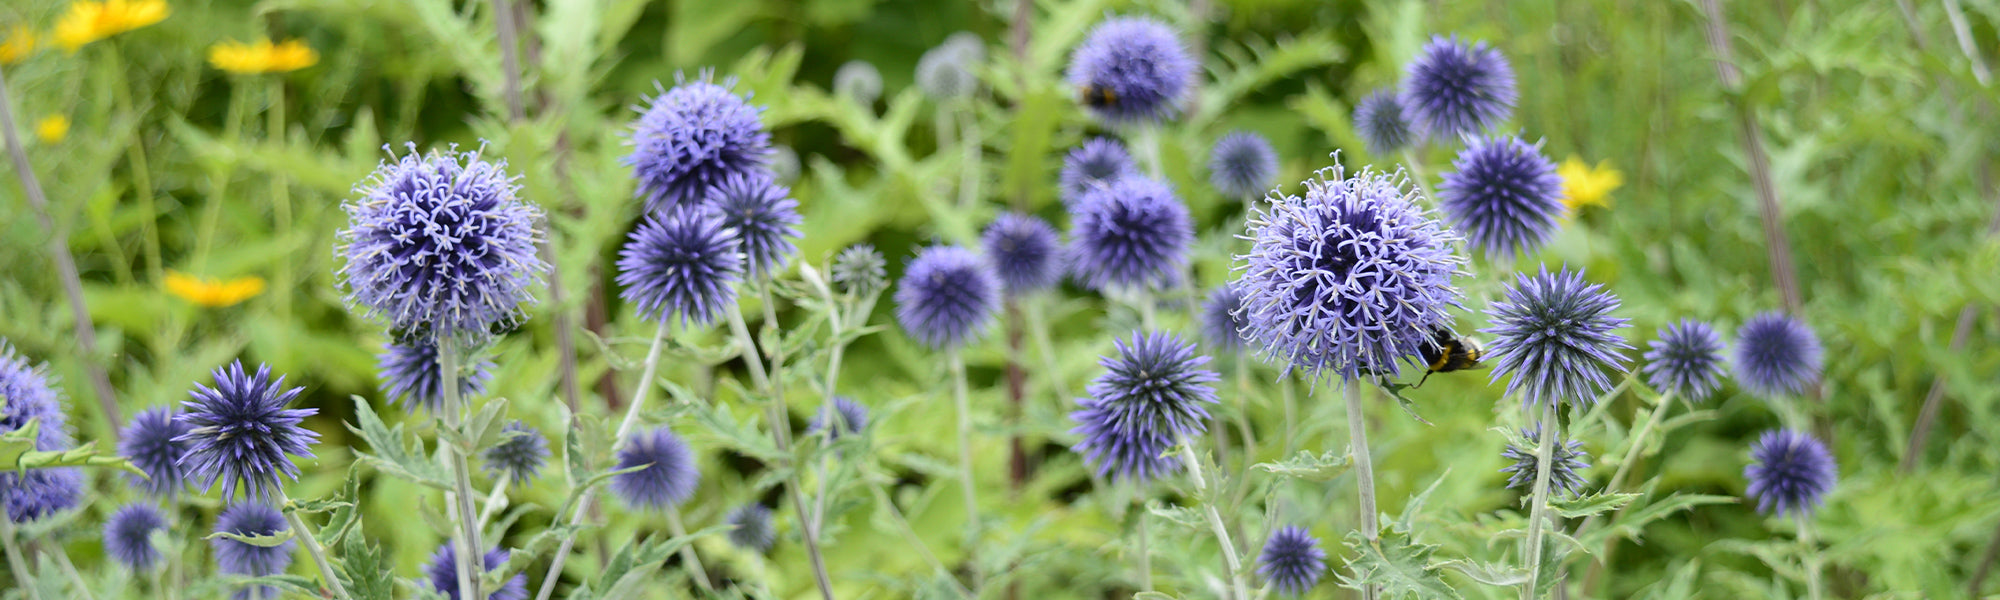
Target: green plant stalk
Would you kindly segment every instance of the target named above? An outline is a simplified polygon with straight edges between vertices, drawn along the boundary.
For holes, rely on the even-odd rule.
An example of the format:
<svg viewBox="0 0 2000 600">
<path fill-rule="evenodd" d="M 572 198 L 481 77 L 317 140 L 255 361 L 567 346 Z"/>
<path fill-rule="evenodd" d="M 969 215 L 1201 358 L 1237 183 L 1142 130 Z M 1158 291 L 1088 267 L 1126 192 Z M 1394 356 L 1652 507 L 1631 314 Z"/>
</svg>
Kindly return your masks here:
<svg viewBox="0 0 2000 600">
<path fill-rule="evenodd" d="M 330 564 L 325 549 L 321 545 L 314 530 L 310 529 L 298 511 L 292 505 L 291 500 L 280 486 L 277 500 L 292 527 L 295 539 L 300 539 L 329 587 L 334 593 L 334 598 L 345 599 L 350 597 L 336 572 Z M 447 382 L 447 384 L 456 384 L 455 379 Z"/>
<path fill-rule="evenodd" d="M 1281 379 L 1279 383 L 1285 419 L 1284 438 L 1284 451 L 1281 457 L 1289 457 L 1297 450 L 1296 443 L 1296 434 L 1298 419 L 1296 418 L 1297 406 L 1295 383 L 1289 378 Z M 1349 403 L 1350 410 L 1359 403 Z"/>
<path fill-rule="evenodd" d="M 972 462 L 971 440 L 972 432 L 968 389 L 963 358 L 958 348 L 954 347 L 947 351 L 956 415 L 961 491 L 964 499 L 967 522 L 967 549 L 976 546 L 981 527 Z M 973 582 L 980 582 L 980 576 L 975 567 Z"/>
<path fill-rule="evenodd" d="M 1537 470 L 1533 490 L 1527 536 L 1527 557 L 1529 573 L 1529 581 L 1523 589 L 1521 597 L 1525 600 L 1533 600 L 1540 583 L 1540 569 L 1544 539 L 1544 522 L 1547 516 L 1551 464 L 1555 446 L 1555 439 L 1561 435 L 1561 425 L 1556 416 L 1556 401 L 1545 401 L 1540 430 L 1540 437 L 1537 453 Z"/>
<path fill-rule="evenodd" d="M 16 532 L 10 519 L 0 517 L 0 543 L 4 543 L 4 548 L 9 566 L 17 583 L 25 592 L 28 600 L 40 600 L 38 589 L 24 562 L 25 555 L 16 538 Z M 14 130 L 10 127 L 6 130 L 11 137 Z"/>
<path fill-rule="evenodd" d="M 626 439 L 635 425 L 651 390 L 664 344 L 669 334 L 670 321 L 662 319 L 651 342 L 646 360 L 643 365 L 641 379 L 633 398 L 614 436 L 612 445 L 614 453 L 626 443 Z M 548 600 L 552 595 L 566 559 L 573 549 L 576 536 L 565 536 L 552 558 L 551 565 L 537 594 L 537 600 Z M 579 525 L 586 515 L 597 488 L 590 488 L 581 494 L 568 520 L 571 526 Z"/>
<path fill-rule="evenodd" d="M 1140 161 L 1149 176 L 1157 180 L 1165 181 L 1162 169 L 1160 153 L 1160 126 L 1156 124 L 1141 124 L 1134 133 L 1136 150 L 1138 151 Z"/>
<path fill-rule="evenodd" d="M 1217 493 L 1212 493 L 1203 474 L 1201 462 L 1196 455 L 1195 447 L 1189 438 L 1183 435 L 1179 441 L 1182 448 L 1180 453 L 1183 463 L 1195 485 L 1204 510 L 1205 517 L 1222 550 L 1235 599 L 1246 600 L 1251 599 L 1243 574 L 1242 564 L 1227 528 L 1216 505 Z"/>
<path fill-rule="evenodd" d="M 508 487 L 512 482 L 512 472 L 503 470 L 493 484 L 477 522 L 477 526 L 483 531 L 485 527 L 508 503 L 507 494 Z"/>
<path fill-rule="evenodd" d="M 1232 507 L 1240 507 L 1247 498 L 1251 488 L 1252 478 L 1247 475 L 1253 470 L 1257 454 L 1257 446 L 1250 424 L 1250 400 L 1252 387 L 1249 378 L 1248 348 L 1242 348 L 1235 352 L 1235 377 L 1238 390 L 1238 402 L 1239 414 L 1235 422 L 1243 439 L 1244 453 L 1242 464 L 1242 472 L 1246 475 L 1238 477 L 1238 490 L 1231 504 Z"/>
<path fill-rule="evenodd" d="M 1041 306 L 1043 298 L 1023 303 L 1028 323 L 1028 331 L 1037 352 L 1043 360 L 1047 375 L 1046 379 L 1059 400 L 1066 400 L 1072 397 L 1065 383 L 1062 379 L 1050 336 L 1046 317 Z"/>
<path fill-rule="evenodd" d="M 1621 487 L 1633 464 L 1637 459 L 1651 431 L 1664 421 L 1664 417 L 1671 407 L 1676 395 L 1669 390 L 1650 411 L 1648 418 L 1632 436 L 1633 443 L 1627 450 L 1613 476 L 1607 483 L 1607 492 L 1614 491 Z M 1591 519 L 1586 519 L 1583 527 L 1587 527 L 1598 515 L 1593 515 Z"/>
<path fill-rule="evenodd" d="M 1154 591 L 1155 587 L 1153 579 L 1150 549 L 1150 535 L 1146 509 L 1142 506 L 1135 488 L 1127 488 L 1134 490 L 1132 494 L 1133 498 L 1130 504 L 1137 513 L 1135 528 L 1136 532 L 1136 550 L 1139 560 L 1139 567 L 1141 591 Z"/>
<path fill-rule="evenodd" d="M 273 173 L 270 178 L 270 193 L 273 199 L 274 229 L 282 242 L 289 244 L 294 226 L 294 219 L 287 180 L 280 173 Z M 270 106 L 267 111 L 267 136 L 274 145 L 281 148 L 286 141 L 284 83 L 282 77 L 272 76 L 267 78 L 269 85 Z M 288 318 L 291 312 L 291 304 L 294 281 L 293 261 L 279 259 L 274 283 L 271 287 L 279 318 Z"/>
<path fill-rule="evenodd" d="M 51 544 L 56 547 L 53 553 L 59 565 L 70 579 L 83 600 L 95 600 L 95 596 L 90 592 L 84 580 L 65 551 L 58 545 Z"/>
<path fill-rule="evenodd" d="M 740 305 L 733 302 L 726 313 L 729 325 L 738 342 L 741 355 L 748 367 L 754 384 L 769 397 L 773 436 L 780 452 L 791 460 L 792 454 L 787 420 L 784 416 L 784 401 L 771 373 L 767 373 L 756 344 L 744 321 Z M 817 531 L 811 530 L 813 523 L 809 517 L 800 520 L 808 529 L 803 536 L 818 588 L 824 600 L 834 600 L 834 596 L 817 540 Z M 807 515 L 806 506 L 795 469 L 788 478 L 785 486 L 796 515 Z"/>
<path fill-rule="evenodd" d="M 1409 176 L 1415 183 L 1417 187 L 1428 201 L 1428 206 L 1436 206 L 1438 201 L 1428 179 L 1427 170 L 1417 154 L 1413 149 L 1406 148 L 1402 152 L 1405 167 L 1409 170 Z"/>
<path fill-rule="evenodd" d="M 962 210 L 970 209 L 976 205 L 980 199 L 983 176 L 983 133 L 978 123 L 974 105 L 969 97 L 955 102 L 957 117 L 962 134 L 961 141 L 964 147 L 964 163 L 960 169 L 961 179 L 959 189 L 959 205 Z"/>
<path fill-rule="evenodd" d="M 697 586 L 706 591 L 714 591 L 713 587 L 706 572 L 694 551 L 692 540 L 679 548 L 679 554 L 689 571 Z M 684 538 L 688 535 L 687 531 L 680 518 L 680 510 L 678 506 L 668 508 L 666 512 L 670 534 L 677 538 Z"/>
<path fill-rule="evenodd" d="M 1360 399 L 1360 384 L 1355 381 L 1343 381 L 1342 388 L 1350 433 L 1350 450 L 1356 475 L 1359 510 L 1359 528 L 1365 540 L 1371 545 L 1379 541 L 1379 527 L 1372 462 L 1369 452 L 1365 422 Z M 1291 395 L 1287 392 L 1287 454 L 1291 452 L 1291 422 L 1295 422 L 1290 413 L 1292 404 Z M 1371 585 L 1362 590 L 1362 597 L 1366 600 L 1376 600 L 1380 591 Z"/>
<path fill-rule="evenodd" d="M 835 304 L 828 298 L 831 308 L 828 320 L 833 343 L 829 351 L 828 367 L 824 377 L 823 400 L 820 414 L 823 419 L 822 444 L 831 444 L 836 430 L 844 431 L 848 425 L 845 421 L 845 416 L 838 411 L 835 402 L 837 384 L 846 345 L 842 340 L 846 303 Z M 811 524 L 814 531 L 823 530 L 826 505 L 829 494 L 826 483 L 832 472 L 832 456 L 824 456 L 821 460 L 814 498 Z"/>
<path fill-rule="evenodd" d="M 1822 564 L 1815 534 L 1806 511 L 1796 510 L 1794 516 L 1798 528 L 1797 533 L 1800 542 L 1805 548 L 1806 553 L 1803 558 L 1806 569 L 1806 579 L 1809 600 L 1819 600 L 1823 599 L 1822 580 Z"/>
<path fill-rule="evenodd" d="M 452 441 L 444 441 L 445 455 L 454 476 L 454 488 L 451 498 L 455 508 L 451 516 L 457 532 L 453 537 L 456 545 L 456 566 L 460 589 L 466 591 L 466 597 L 483 598 L 480 573 L 474 572 L 473 562 L 483 556 L 472 498 L 475 492 L 470 482 L 469 467 L 465 450 Z M 449 335 L 442 335 L 437 341 L 437 360 L 440 370 L 443 399 L 441 413 L 447 429 L 462 437 L 466 433 L 462 426 L 465 413 L 469 408 L 461 397 L 459 383 L 461 357 L 459 343 Z"/>
</svg>

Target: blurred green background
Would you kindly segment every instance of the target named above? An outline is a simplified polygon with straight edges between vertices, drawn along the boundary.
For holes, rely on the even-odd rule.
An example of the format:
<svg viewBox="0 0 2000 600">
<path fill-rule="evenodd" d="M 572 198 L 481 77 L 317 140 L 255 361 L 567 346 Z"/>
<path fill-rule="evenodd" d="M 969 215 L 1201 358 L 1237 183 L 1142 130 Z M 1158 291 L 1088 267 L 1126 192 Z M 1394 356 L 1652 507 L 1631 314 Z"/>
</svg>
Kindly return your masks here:
<svg viewBox="0 0 2000 600">
<path fill-rule="evenodd" d="M 334 242 L 354 187 L 391 149 L 483 146 L 521 175 L 525 196 L 549 213 L 563 302 L 546 295 L 525 326 L 493 349 L 500 368 L 490 394 L 553 436 L 563 432 L 558 313 L 575 327 L 582 412 L 610 415 L 629 398 L 650 327 L 616 297 L 611 258 L 641 209 L 620 159 L 633 109 L 677 77 L 712 69 L 768 108 L 764 121 L 804 166 L 793 188 L 805 218 L 801 260 L 820 264 L 845 245 L 866 240 L 888 254 L 892 278 L 915 248 L 934 240 L 963 243 L 1008 206 L 1066 224 L 1053 184 L 1063 153 L 1099 130 L 1059 77 L 1071 46 L 1106 13 L 1151 14 L 1183 28 L 1207 67 L 1189 113 L 1162 133 L 1164 170 L 1197 217 L 1199 287 L 1225 281 L 1244 209 L 1207 185 L 1207 146 L 1234 128 L 1261 132 L 1278 147 L 1286 190 L 1334 159 L 1392 169 L 1407 158 L 1369 156 L 1349 126 L 1352 102 L 1399 79 L 1402 66 L 1434 32 L 1491 42 L 1513 62 L 1522 98 L 1509 125 L 1557 160 L 1606 161 L 1626 178 L 1604 207 L 1585 208 L 1539 256 L 1506 264 L 1474 260 L 1466 324 L 1514 271 L 1569 264 L 1620 296 L 1634 346 L 1682 316 L 1713 320 L 1726 335 L 1753 313 L 1780 308 L 1735 107 L 1746 106 L 1765 140 L 1810 324 L 1828 348 L 1822 401 L 1800 407 L 1830 422 L 1842 480 L 1817 518 L 1835 597 L 1960 598 L 1988 548 L 2000 510 L 2000 348 L 2000 250 L 1984 232 L 1994 215 L 1995 89 L 1977 76 L 1942 2 L 1729 2 L 1725 13 L 1745 84 L 1733 90 L 1719 83 L 1700 2 L 1365 2 L 1357 0 L 1037 1 L 1020 24 L 1012 1 L 544 0 L 526 10 L 525 118 L 510 120 L 491 4 L 440 0 L 173 1 L 167 20 L 68 52 L 47 47 L 4 70 L 28 151 L 78 261 L 100 356 L 82 358 L 42 229 L 7 166 L 0 208 L 0 336 L 60 375 L 80 439 L 111 438 L 82 365 L 105 364 L 124 413 L 177 403 L 213 368 L 238 356 L 290 375 L 324 439 L 293 497 L 331 493 L 351 462 L 352 394 L 370 399 L 391 422 L 373 372 L 382 334 L 342 306 Z M 970 350 L 983 507 L 996 517 L 978 559 L 1022 597 L 1098 598 L 1130 595 L 1123 491 L 1094 488 L 1074 454 L 1063 390 L 1079 391 L 1136 317 L 1088 291 L 1072 287 L 1039 302 L 1054 321 L 1056 369 L 1034 368 L 1024 418 L 1007 421 L 1003 334 Z M 1503 488 L 1500 428 L 1527 421 L 1481 373 L 1442 375 L 1409 394 L 1432 425 L 1414 423 L 1387 401 L 1371 402 L 1372 443 L 1384 512 L 1441 480 L 1414 523 L 1443 556 L 1499 561 L 1510 546 L 1487 538 L 1514 515 L 1518 495 Z M 849 350 L 841 389 L 877 411 L 862 470 L 881 477 L 930 549 L 951 565 L 964 555 L 953 461 L 952 411 L 939 361 L 897 332 L 886 300 L 872 322 L 890 327 Z M 1583 597 L 1793 597 L 1789 521 L 1760 517 L 1751 504 L 1713 504 L 1670 515 L 1573 568 L 1572 590 Z M 1749 440 L 1780 421 L 1774 408 L 1729 386 L 1634 469 L 1654 492 L 1740 496 Z M 844 598 L 936 594 L 940 582 L 862 487 L 844 491 L 824 546 Z M 984 137 L 982 203 L 970 212 L 953 207 L 964 155 L 939 145 L 937 107 L 911 84 L 919 55 L 959 30 L 989 42 L 974 114 Z M 1354 517 L 1351 476 L 1313 483 L 1251 472 L 1258 499 L 1239 512 L 1246 540 L 1259 541 L 1270 509 L 1321 537 L 1341 572 Z M 677 424 L 703 453 L 704 486 L 685 516 L 699 530 L 745 500 L 777 497 L 761 463 L 734 448 L 728 431 Z M 426 496 L 418 486 L 367 474 L 365 531 L 388 547 L 400 576 L 413 577 L 440 538 L 406 508 Z M 728 576 L 764 582 L 778 598 L 812 593 L 793 515 L 781 509 L 779 548 L 761 557 L 708 538 L 698 546 Z M 1210 537 L 1151 517 L 1162 589 L 1189 598 L 1208 596 L 1219 569 Z M 321 56 L 313 67 L 277 75 L 229 75 L 205 60 L 213 43 L 300 37 Z M 1219 356 L 1226 405 L 1246 405 L 1262 462 L 1280 459 L 1286 426 L 1273 369 L 1234 389 L 1233 359 Z M 1632 393 L 1572 421 L 1604 484 L 1647 395 Z M 99 473 L 94 502 L 57 534 L 84 568 L 107 572 L 93 525 L 135 492 Z M 1296 448 L 1340 453 L 1347 439 L 1332 386 L 1300 391 Z M 169 271 L 214 278 L 261 277 L 268 288 L 235 306 L 206 307 L 166 292 Z M 666 376 L 739 415 L 754 414 L 722 380 L 740 378 L 735 364 L 671 363 Z M 1915 470 L 1897 469 L 1924 394 L 1939 375 L 1953 382 Z M 883 99 L 868 106 L 828 92 L 835 69 L 851 59 L 873 63 L 885 81 Z M 1963 46 L 1992 61 L 2000 1 L 1967 2 Z M 50 28 L 68 2 L 31 0 L 0 6 L 0 30 Z M 609 505 L 611 545 L 664 526 L 661 518 Z M 1006 436 L 1026 438 L 1036 476 L 1010 491 Z M 1453 150 L 1435 147 L 1412 157 L 1434 187 Z M 548 508 L 564 498 L 559 479 L 548 475 L 522 498 Z M 799 427 L 820 401 L 802 384 L 789 397 Z M 1468 597 L 1509 597 L 1452 572 L 1444 578 Z M 603 558 L 586 542 L 570 573 L 587 578 Z M 1976 307 L 1965 344 L 1951 347 L 1956 316 Z M 36 122 L 66 116 L 66 136 L 37 137 Z M 521 538 L 547 523 L 547 508 L 522 516 Z M 786 326 L 805 322 L 804 310 L 785 305 L 777 317 Z M 694 332 L 687 345 L 720 345 L 719 333 Z M 1185 499 L 1184 485 L 1160 485 L 1154 496 Z M 1348 597 L 1325 582 L 1314 597 Z"/>
</svg>

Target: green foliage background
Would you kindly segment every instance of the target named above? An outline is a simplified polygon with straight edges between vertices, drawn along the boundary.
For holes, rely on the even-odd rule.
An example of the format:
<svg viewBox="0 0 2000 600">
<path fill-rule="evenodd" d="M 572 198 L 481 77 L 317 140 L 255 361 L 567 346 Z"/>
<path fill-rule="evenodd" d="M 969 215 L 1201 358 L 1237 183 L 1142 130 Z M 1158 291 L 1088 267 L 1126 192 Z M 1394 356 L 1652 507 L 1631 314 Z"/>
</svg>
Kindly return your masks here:
<svg viewBox="0 0 2000 600">
<path fill-rule="evenodd" d="M 372 400 L 386 420 L 424 426 L 381 402 L 372 358 L 383 335 L 342 306 L 333 249 L 345 199 L 392 145 L 480 147 L 506 159 L 551 218 L 566 303 L 543 302 L 492 354 L 500 367 L 491 394 L 559 440 L 564 429 L 553 313 L 577 316 L 583 412 L 605 416 L 629 399 L 650 328 L 616 298 L 610 259 L 640 210 L 620 158 L 633 107 L 680 75 L 711 69 L 753 93 L 778 141 L 796 149 L 805 168 L 794 189 L 805 217 L 802 260 L 819 263 L 847 244 L 868 240 L 890 256 L 892 278 L 915 247 L 934 240 L 963 243 L 1009 205 L 1063 222 L 1053 180 L 1063 153 L 1097 131 L 1059 77 L 1070 47 L 1106 12 L 1153 14 L 1184 27 L 1208 51 L 1202 93 L 1161 141 L 1165 170 L 1199 220 L 1199 284 L 1223 282 L 1243 224 L 1242 205 L 1207 186 L 1206 148 L 1229 129 L 1257 130 L 1278 146 L 1287 190 L 1332 159 L 1391 168 L 1403 158 L 1369 156 L 1348 125 L 1351 102 L 1387 84 L 1432 32 L 1491 41 L 1514 62 L 1522 97 L 1509 128 L 1543 140 L 1546 155 L 1609 161 L 1627 176 L 1608 209 L 1588 209 L 1538 256 L 1508 264 L 1475 260 L 1467 304 L 1478 309 L 1515 270 L 1570 264 L 1619 295 L 1635 346 L 1681 316 L 1713 320 L 1725 331 L 1778 304 L 1733 102 L 1747 103 L 1766 139 L 1811 323 L 1828 349 L 1823 401 L 1800 408 L 1830 421 L 1842 480 L 1817 518 L 1834 597 L 1962 597 L 2000 516 L 2000 392 L 1990 385 L 2000 368 L 2000 250 L 1983 232 L 1993 215 L 1994 89 L 1976 80 L 1939 3 L 1915 2 L 1912 21 L 1884 2 L 1748 2 L 1727 7 L 1746 85 L 1726 90 L 1717 80 L 1699 3 L 1608 0 L 1488 3 L 1219 0 L 1206 24 L 1178 1 L 1037 1 L 1024 56 L 1009 50 L 1013 2 L 546 0 L 533 6 L 537 56 L 527 64 L 528 118 L 510 123 L 489 4 L 435 0 L 178 1 L 166 21 L 69 54 L 49 49 L 4 72 L 23 121 L 64 113 L 75 122 L 66 140 L 28 148 L 78 260 L 103 353 L 124 413 L 173 404 L 230 358 L 267 362 L 302 386 L 324 439 L 293 497 L 326 497 L 344 486 L 357 448 L 352 394 Z M 1124 510 L 1128 492 L 1094 485 L 1069 446 L 1068 400 L 1137 317 L 1093 294 L 1069 287 L 1041 305 L 1054 321 L 1054 368 L 1034 368 L 1023 421 L 1005 421 L 1004 335 L 969 350 L 986 538 L 968 549 L 955 478 L 953 416 L 941 362 L 895 331 L 887 301 L 848 355 L 841 390 L 876 409 L 877 423 L 843 471 L 825 546 L 842 597 L 932 596 L 946 589 L 865 483 L 881 482 L 932 552 L 954 568 L 973 549 L 992 595 L 1093 598 L 1131 594 L 1129 527 L 1152 527 L 1161 590 L 1186 598 L 1213 596 L 1221 566 L 1206 529 L 1184 529 L 1165 505 L 1189 502 L 1184 483 L 1156 486 L 1165 516 Z M 1428 426 L 1374 397 L 1369 408 L 1382 507 L 1445 559 L 1504 562 L 1514 545 L 1493 539 L 1526 520 L 1498 470 L 1505 429 L 1528 421 L 1480 372 L 1437 377 L 1410 395 Z M 1760 517 L 1749 503 L 1685 506 L 1571 568 L 1582 597 L 1790 597 L 1801 594 L 1790 521 Z M 0 187 L 0 335 L 62 377 L 80 439 L 109 439 L 112 433 L 95 408 L 43 232 L 14 184 Z M 704 485 L 685 517 L 700 530 L 743 501 L 777 498 L 735 364 L 697 360 L 722 334 L 696 330 L 662 376 L 716 408 L 662 409 L 703 453 Z M 1780 421 L 1777 410 L 1731 387 L 1660 437 L 1636 469 L 1654 507 L 1673 494 L 1740 496 L 1749 440 Z M 953 207 L 963 155 L 937 146 L 935 107 L 911 85 L 918 55 L 960 29 L 990 41 L 975 118 L 985 134 L 984 201 L 972 212 Z M 1318 481 L 1253 470 L 1236 518 L 1243 547 L 1254 550 L 1272 519 L 1307 526 L 1327 545 L 1338 573 L 1357 555 L 1338 544 L 1355 526 L 1351 474 Z M 1298 450 L 1339 455 L 1347 442 L 1335 386 L 1299 387 L 1299 416 L 1286 419 L 1274 369 L 1236 389 L 1231 358 L 1219 357 L 1226 406 L 1246 406 L 1259 453 L 1224 466 L 1281 460 L 1288 424 Z M 437 500 L 421 486 L 360 470 L 361 529 L 409 579 L 441 538 L 410 507 Z M 768 557 L 735 550 L 713 535 L 695 543 L 714 568 L 788 598 L 813 594 L 794 514 L 779 509 L 780 544 Z M 48 529 L 112 597 L 132 583 L 102 557 L 95 524 L 134 494 L 119 478 L 98 472 L 89 507 Z M 227 76 L 203 60 L 212 42 L 300 36 L 323 54 L 318 66 L 281 76 Z M 1637 385 L 1572 422 L 1604 485 L 1652 393 Z M 263 276 L 271 290 L 237 307 L 203 309 L 162 292 L 164 269 L 217 277 Z M 610 527 L 584 544 L 569 572 L 579 582 L 598 576 L 607 551 L 665 526 L 662 518 L 607 504 Z M 1935 376 L 1955 383 L 1916 471 L 1896 470 L 1918 408 Z M 883 101 L 867 107 L 825 91 L 846 60 L 871 61 L 886 80 Z M 537 533 L 568 491 L 551 475 L 518 495 L 517 545 Z M 66 2 L 34 0 L 0 7 L 0 24 L 47 28 Z M 2000 3 L 1968 4 L 1972 46 L 1990 61 Z M 1005 436 L 1026 437 L 1037 474 L 1010 492 Z M 1440 577 L 1467 597 L 1510 597 L 1449 567 Z M 797 426 L 819 405 L 810 385 L 794 385 L 788 399 Z M 1964 348 L 1949 347 L 1957 313 L 1980 306 Z M 777 319 L 790 332 L 817 325 L 803 307 L 786 304 Z M 1433 186 L 1452 153 L 1436 147 L 1418 157 Z M 205 532 L 214 509 L 183 511 L 191 533 Z M 636 597 L 676 597 L 680 586 L 647 586 Z M 264 124 L 282 90 L 283 130 Z M 1314 597 L 1346 597 L 1329 582 Z M 1580 576 L 1603 560 L 1601 580 Z"/>
</svg>

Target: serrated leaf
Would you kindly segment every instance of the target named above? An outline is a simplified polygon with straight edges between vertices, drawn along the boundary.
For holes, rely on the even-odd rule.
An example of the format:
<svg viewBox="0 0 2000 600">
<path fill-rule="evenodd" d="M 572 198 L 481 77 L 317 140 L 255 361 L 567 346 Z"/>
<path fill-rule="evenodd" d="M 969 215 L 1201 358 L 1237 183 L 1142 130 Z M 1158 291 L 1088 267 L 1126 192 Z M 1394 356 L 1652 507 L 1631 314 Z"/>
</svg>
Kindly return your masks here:
<svg viewBox="0 0 2000 600">
<path fill-rule="evenodd" d="M 1378 382 L 1378 387 L 1390 395 L 1407 415 L 1419 423 L 1428 426 L 1435 426 L 1416 412 L 1414 401 L 1401 394 L 1402 390 L 1412 387 L 1411 385 L 1392 382 Z"/>
<path fill-rule="evenodd" d="M 24 472 L 29 469 L 67 467 L 104 467 L 122 470 L 146 478 L 145 473 L 130 463 L 126 458 L 114 455 L 101 455 L 96 452 L 94 441 L 69 449 L 56 451 L 41 451 L 34 449 L 40 426 L 40 419 L 31 419 L 13 431 L 0 435 L 0 464 L 16 472 Z"/>
<path fill-rule="evenodd" d="M 1572 499 L 1550 499 L 1549 508 L 1562 518 L 1580 518 L 1620 509 L 1640 495 L 1632 493 L 1598 493 Z"/>
<path fill-rule="evenodd" d="M 387 427 L 364 398 L 353 396 L 357 424 L 346 425 L 349 430 L 361 436 L 374 452 L 356 451 L 356 457 L 383 473 L 440 490 L 450 490 L 454 487 L 444 466 L 428 458 L 419 441 L 413 447 L 406 442 L 401 423 L 393 428 Z"/>
<path fill-rule="evenodd" d="M 1472 580 L 1489 585 L 1501 587 L 1518 587 L 1528 583 L 1529 575 L 1527 570 L 1500 564 L 1468 560 L 1454 560 L 1440 563 L 1439 566 L 1453 570 Z"/>
<path fill-rule="evenodd" d="M 1148 512 L 1153 515 L 1161 517 L 1192 529 L 1202 530 L 1207 526 L 1203 516 L 1195 509 L 1191 507 L 1168 505 L 1157 499 L 1149 499 L 1145 505 Z"/>
<path fill-rule="evenodd" d="M 322 590 L 314 580 L 299 575 L 272 575 L 252 578 L 236 577 L 230 577 L 226 579 L 239 586 L 260 585 L 272 586 L 311 598 L 320 598 L 325 597 Z"/>
<path fill-rule="evenodd" d="M 287 528 L 275 534 L 267 535 L 243 535 L 230 532 L 216 532 L 203 537 L 208 540 L 226 539 L 254 546 L 268 548 L 277 546 L 291 540 L 297 534 L 293 529 Z"/>
<path fill-rule="evenodd" d="M 1347 536 L 1347 545 L 1357 555 L 1349 564 L 1352 573 L 1341 573 L 1339 577 L 1343 586 L 1358 590 L 1376 586 L 1384 598 L 1401 597 L 1416 598 L 1421 600 L 1460 599 L 1460 595 L 1442 577 L 1442 564 L 1431 562 L 1437 546 L 1416 542 L 1406 529 L 1391 527 L 1380 532 L 1380 538 L 1371 543 L 1357 530 Z"/>
<path fill-rule="evenodd" d="M 1255 468 L 1281 476 L 1297 478 L 1317 482 L 1329 481 L 1345 473 L 1352 464 L 1348 454 L 1335 454 L 1332 450 L 1316 456 L 1307 451 L 1301 451 L 1292 458 L 1277 462 L 1255 464 Z"/>
<path fill-rule="evenodd" d="M 363 536 L 347 536 L 342 549 L 341 567 L 344 585 L 354 600 L 394 600 L 394 585 L 393 564 L 388 561 L 378 546 L 368 543 Z"/>
</svg>

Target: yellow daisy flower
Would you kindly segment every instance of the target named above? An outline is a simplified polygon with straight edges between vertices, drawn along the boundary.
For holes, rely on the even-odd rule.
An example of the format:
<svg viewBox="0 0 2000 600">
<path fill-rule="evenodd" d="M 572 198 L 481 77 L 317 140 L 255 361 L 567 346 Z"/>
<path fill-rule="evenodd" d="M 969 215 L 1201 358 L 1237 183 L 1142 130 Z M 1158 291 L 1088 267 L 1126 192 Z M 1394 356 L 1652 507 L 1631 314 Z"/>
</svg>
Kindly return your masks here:
<svg viewBox="0 0 2000 600">
<path fill-rule="evenodd" d="M 245 44 L 233 41 L 219 42 L 209 49 L 209 62 L 218 69 L 239 74 L 251 74 L 287 72 L 312 66 L 318 61 L 318 54 L 301 40 L 293 39 L 275 45 L 269 40 L 261 40 L 254 44 Z"/>
<path fill-rule="evenodd" d="M 1610 207 L 1609 194 L 1623 184 L 1622 172 L 1610 167 L 1609 161 L 1601 161 L 1594 167 L 1587 165 L 1577 156 L 1570 156 L 1557 170 L 1563 181 L 1563 200 L 1570 214 L 1575 214 L 1584 206 Z"/>
<path fill-rule="evenodd" d="M 8 65 L 17 64 L 33 53 L 37 40 L 32 30 L 22 25 L 14 25 L 4 39 L 0 39 L 0 65 Z"/>
<path fill-rule="evenodd" d="M 40 120 L 36 125 L 35 131 L 38 138 L 45 144 L 55 144 L 61 142 L 65 137 L 70 128 L 70 121 L 65 115 L 51 115 Z"/>
<path fill-rule="evenodd" d="M 78 0 L 70 5 L 68 11 L 58 21 L 52 33 L 57 45 L 72 53 L 87 44 L 121 33 L 158 23 L 168 16 L 169 8 L 165 0 L 110 0 L 100 1 Z"/>
<path fill-rule="evenodd" d="M 237 278 L 225 282 L 207 278 L 201 278 L 170 270 L 166 275 L 165 288 L 172 295 L 205 307 L 225 307 L 234 305 L 262 293 L 267 285 L 264 279 L 254 276 Z"/>
</svg>

